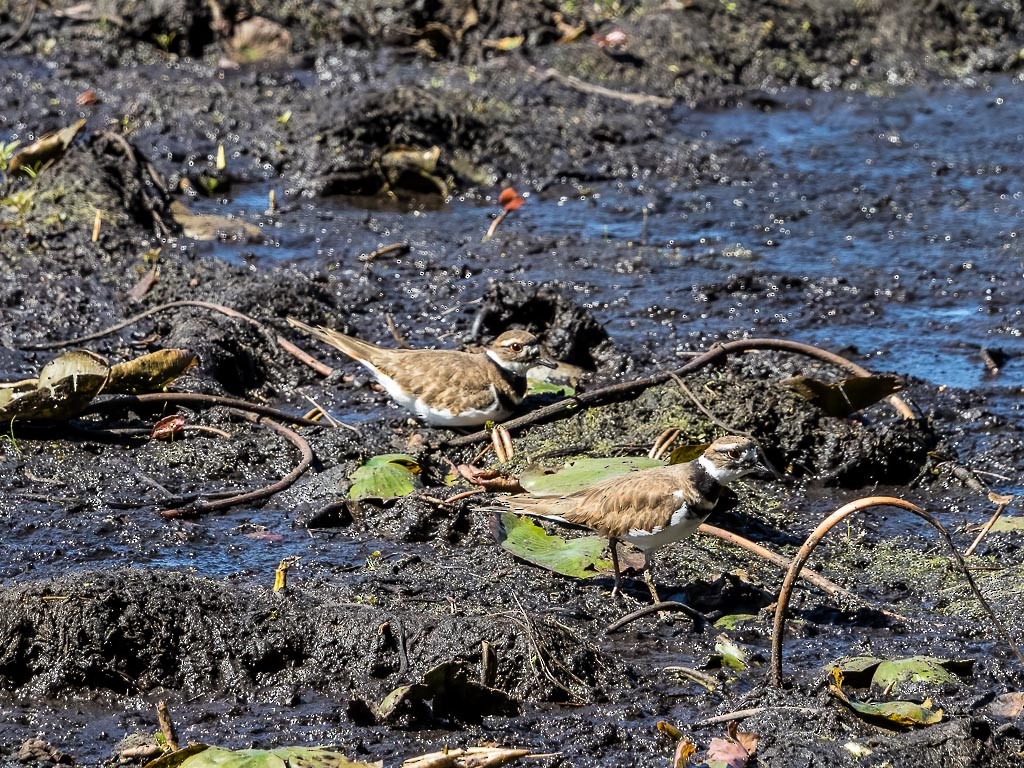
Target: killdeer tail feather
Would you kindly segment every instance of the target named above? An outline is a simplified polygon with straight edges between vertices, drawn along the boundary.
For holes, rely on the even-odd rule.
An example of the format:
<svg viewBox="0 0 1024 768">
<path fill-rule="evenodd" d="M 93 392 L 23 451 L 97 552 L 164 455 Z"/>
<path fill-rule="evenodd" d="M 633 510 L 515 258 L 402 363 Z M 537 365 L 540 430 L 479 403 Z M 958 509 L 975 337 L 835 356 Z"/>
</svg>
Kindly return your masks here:
<svg viewBox="0 0 1024 768">
<path fill-rule="evenodd" d="M 378 348 L 371 344 L 324 327 L 315 327 L 302 322 L 289 316 L 286 321 L 292 326 L 337 349 L 356 360 L 361 361 L 371 360 L 374 353 Z"/>
</svg>

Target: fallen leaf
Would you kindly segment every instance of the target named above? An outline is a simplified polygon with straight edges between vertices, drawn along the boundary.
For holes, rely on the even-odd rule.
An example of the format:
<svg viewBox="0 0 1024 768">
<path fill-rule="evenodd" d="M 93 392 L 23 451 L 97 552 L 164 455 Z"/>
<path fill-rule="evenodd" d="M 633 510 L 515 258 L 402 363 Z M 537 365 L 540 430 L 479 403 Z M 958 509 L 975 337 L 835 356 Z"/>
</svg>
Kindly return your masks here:
<svg viewBox="0 0 1024 768">
<path fill-rule="evenodd" d="M 500 192 L 498 200 L 499 205 L 506 211 L 513 211 L 523 206 L 526 202 L 525 198 L 520 195 L 511 187 L 507 187 Z"/>
<path fill-rule="evenodd" d="M 186 422 L 185 416 L 181 414 L 173 414 L 160 419 L 153 427 L 150 437 L 153 439 L 172 439 L 183 434 Z"/>
<path fill-rule="evenodd" d="M 45 135 L 17 152 L 9 161 L 7 172 L 12 176 L 20 171 L 24 174 L 28 171 L 34 172 L 47 163 L 62 156 L 86 124 L 86 119 L 80 119 L 71 125 L 59 130 Z"/>
<path fill-rule="evenodd" d="M 748 751 L 740 744 L 723 738 L 713 738 L 710 742 L 704 762 L 711 768 L 746 768 L 749 758 Z"/>
<path fill-rule="evenodd" d="M 687 737 L 683 737 L 678 742 L 673 757 L 672 768 L 687 768 L 692 761 L 696 753 L 696 747 L 692 740 Z"/>
<path fill-rule="evenodd" d="M 746 651 L 725 635 L 723 634 L 716 638 L 715 650 L 721 666 L 740 671 L 748 670 L 747 656 Z"/>
<path fill-rule="evenodd" d="M 943 718 L 942 710 L 933 710 L 929 698 L 920 704 L 908 701 L 894 701 L 875 703 L 861 702 L 848 696 L 842 689 L 844 676 L 837 666 L 830 675 L 829 689 L 830 693 L 859 715 L 866 720 L 892 728 L 906 728 L 930 725 L 940 722 Z"/>
<path fill-rule="evenodd" d="M 680 446 L 674 449 L 671 453 L 669 459 L 669 464 L 673 465 L 692 461 L 700 457 L 711 444 L 692 444 Z"/>
<path fill-rule="evenodd" d="M 179 225 L 186 236 L 196 240 L 209 241 L 224 238 L 240 240 L 255 243 L 261 243 L 265 240 L 263 232 L 259 227 L 239 219 L 209 214 L 196 214 L 178 200 L 170 202 L 169 210 L 174 221 Z"/>
<path fill-rule="evenodd" d="M 904 383 L 899 377 L 891 375 L 852 376 L 837 383 L 827 383 L 802 375 L 781 379 L 780 384 L 791 389 L 832 417 L 846 417 L 904 389 Z"/>
<path fill-rule="evenodd" d="M 757 620 L 757 616 L 753 614 L 731 614 L 721 617 L 715 621 L 713 626 L 718 629 L 733 630 L 742 624 Z"/>
<path fill-rule="evenodd" d="M 349 498 L 356 499 L 371 497 L 378 498 L 394 498 L 408 495 L 421 486 L 418 476 L 421 469 L 415 458 L 407 454 L 386 454 L 371 457 L 351 475 L 352 484 L 349 491 Z"/>
<path fill-rule="evenodd" d="M 241 22 L 235 26 L 233 34 L 227 45 L 227 49 L 232 59 L 239 64 L 251 64 L 259 62 L 286 62 L 292 51 L 292 36 L 288 30 L 278 23 L 263 17 L 255 16 Z"/>
<path fill-rule="evenodd" d="M 110 370 L 110 378 L 106 390 L 107 394 L 138 394 L 163 391 L 169 384 L 197 364 L 198 358 L 188 350 L 171 348 L 153 352 L 125 362 L 114 365 Z"/>
<path fill-rule="evenodd" d="M 522 46 L 525 41 L 525 36 L 520 35 L 501 38 L 497 40 L 486 40 L 482 41 L 482 46 L 485 47 L 503 51 L 507 51 L 514 50 Z"/>
<path fill-rule="evenodd" d="M 472 484 L 484 488 L 486 492 L 509 493 L 522 493 L 526 490 L 520 485 L 518 478 L 500 469 L 480 469 L 470 465 L 462 464 L 457 467 L 459 475 Z"/>
<path fill-rule="evenodd" d="M 38 378 L 0 385 L 0 422 L 44 420 L 61 420 L 71 418 L 80 412 L 106 387 L 110 374 L 110 368 L 104 359 L 93 353 L 85 351 L 71 351 L 51 360 L 42 369 Z"/>
<path fill-rule="evenodd" d="M 388 694 L 374 712 L 381 723 L 386 723 L 396 715 L 404 703 L 414 701 L 430 702 L 432 714 L 436 717 L 451 715 L 464 719 L 476 721 L 485 716 L 518 714 L 519 704 L 507 694 L 502 691 L 485 686 L 474 679 L 465 663 L 450 661 L 438 665 L 427 671 L 420 682 L 401 686 Z"/>
<path fill-rule="evenodd" d="M 612 573 L 612 561 L 606 553 L 607 539 L 599 536 L 584 536 L 567 539 L 548 533 L 539 525 L 530 520 L 511 513 L 496 515 L 492 523 L 492 532 L 502 548 L 521 559 L 562 575 L 583 579 Z"/>
</svg>

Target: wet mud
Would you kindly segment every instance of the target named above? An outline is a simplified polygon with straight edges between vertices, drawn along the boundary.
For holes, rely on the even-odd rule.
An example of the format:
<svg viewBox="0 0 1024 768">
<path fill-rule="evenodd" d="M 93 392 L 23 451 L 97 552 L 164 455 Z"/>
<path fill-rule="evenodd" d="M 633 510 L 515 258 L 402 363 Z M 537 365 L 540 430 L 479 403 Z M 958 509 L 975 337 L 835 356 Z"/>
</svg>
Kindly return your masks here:
<svg viewBox="0 0 1024 768">
<path fill-rule="evenodd" d="M 165 346 L 191 349 L 200 361 L 173 389 L 237 397 L 302 414 L 315 402 L 352 428 L 302 427 L 316 460 L 295 484 L 264 502 L 194 517 L 164 519 L 174 499 L 267 486 L 299 462 L 294 444 L 225 408 L 184 408 L 190 425 L 217 428 L 170 442 L 98 428 L 150 428 L 166 409 L 138 404 L 60 425 L 4 425 L 0 462 L 0 762 L 113 764 L 124 747 L 153 741 L 156 701 L 167 700 L 182 740 L 236 747 L 323 743 L 386 766 L 445 745 L 508 744 L 554 754 L 546 766 L 668 766 L 674 746 L 655 726 L 669 720 L 704 745 L 726 727 L 698 723 L 722 712 L 758 708 L 742 727 L 761 736 L 756 765 L 1013 766 L 1024 746 L 1020 720 L 991 709 L 998 695 L 1021 689 L 1021 670 L 930 528 L 894 510 L 874 510 L 831 534 L 811 566 L 861 598 L 855 602 L 800 586 L 784 646 L 785 688 L 767 684 L 771 615 L 783 574 L 778 567 L 701 533 L 659 554 L 658 588 L 704 613 L 703 625 L 677 613 L 641 619 L 610 635 L 605 627 L 647 599 L 643 583 L 627 578 L 625 604 L 610 599 L 611 579 L 565 579 L 515 559 L 495 543 L 484 496 L 438 503 L 468 487 L 448 485 L 449 462 L 468 462 L 479 448 L 448 445 L 453 434 L 409 422 L 354 364 L 288 329 L 289 315 L 382 343 L 418 346 L 473 347 L 514 326 L 534 330 L 581 391 L 677 367 L 716 341 L 766 335 L 821 345 L 873 370 L 902 376 L 917 419 L 903 420 L 884 402 L 842 419 L 828 416 L 779 382 L 795 374 L 835 380 L 834 368 L 785 353 L 744 353 L 676 383 L 522 431 L 510 470 L 582 456 L 641 455 L 669 427 L 693 444 L 735 429 L 756 435 L 778 473 L 742 482 L 709 521 L 790 556 L 828 512 L 863 495 L 898 495 L 935 513 L 963 551 L 995 508 L 984 493 L 1024 494 L 1022 194 L 1021 14 L 999 3 L 455 3 L 141 3 L 11 3 L 0 9 L 0 141 L 28 142 L 85 117 L 87 127 L 61 157 L 25 176 L 4 177 L 0 210 L 0 381 L 32 377 L 54 353 L 25 347 L 94 332 L 166 302 L 212 301 L 256 318 L 258 325 L 196 307 L 170 308 L 84 346 L 116 362 Z M 943 709 L 943 723 L 906 732 L 865 723 L 828 693 L 824 668 L 843 655 L 907 656 L 920 653 L 975 662 L 961 685 L 911 692 Z M 1014 637 L 1024 638 L 1019 532 L 989 533 L 972 561 L 975 577 Z M 420 459 L 425 496 L 341 503 L 362 460 L 395 451 Z M 748 650 L 749 670 L 722 668 L 716 646 L 722 633 Z M 503 186 L 528 195 L 486 240 Z M 335 369 L 323 378 L 282 349 L 282 335 Z M 391 712 L 380 706 L 392 690 L 423 684 Z M 273 592 L 276 568 L 293 557 L 285 591 Z M 160 275 L 141 296 L 132 290 L 156 264 Z"/>
</svg>

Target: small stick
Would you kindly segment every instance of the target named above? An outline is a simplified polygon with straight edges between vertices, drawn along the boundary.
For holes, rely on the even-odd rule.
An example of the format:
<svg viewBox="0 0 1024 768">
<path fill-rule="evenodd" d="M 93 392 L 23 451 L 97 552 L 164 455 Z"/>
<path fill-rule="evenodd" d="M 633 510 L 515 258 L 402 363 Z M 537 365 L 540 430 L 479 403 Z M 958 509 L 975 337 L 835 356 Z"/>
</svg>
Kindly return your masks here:
<svg viewBox="0 0 1024 768">
<path fill-rule="evenodd" d="M 245 418 L 267 427 L 291 442 L 298 448 L 301 456 L 299 464 L 289 473 L 278 481 L 258 489 L 215 501 L 201 502 L 187 508 L 168 509 L 161 512 L 161 516 L 166 519 L 196 516 L 205 512 L 220 510 L 246 503 L 265 499 L 291 486 L 312 464 L 314 456 L 308 441 L 295 431 L 262 416 L 252 416 L 246 413 Z"/>
<path fill-rule="evenodd" d="M 702 614 L 684 603 L 676 601 L 664 601 L 645 606 L 619 619 L 608 626 L 606 630 L 606 634 L 612 634 L 633 621 L 651 614 L 666 611 L 673 611 L 685 613 L 697 622 L 706 622 L 707 618 Z"/>
<path fill-rule="evenodd" d="M 680 437 L 681 430 L 677 428 L 666 428 L 656 439 L 648 453 L 648 457 L 654 459 L 662 459 L 668 451 L 673 443 Z"/>
<path fill-rule="evenodd" d="M 983 346 L 980 350 L 980 355 L 985 366 L 989 374 L 994 375 L 998 375 L 1000 371 L 999 365 L 994 358 L 990 351 Z"/>
<path fill-rule="evenodd" d="M 407 254 L 412 249 L 408 242 L 401 242 L 384 246 L 365 254 L 359 255 L 358 260 L 368 265 L 377 259 L 386 256 L 401 256 Z"/>
<path fill-rule="evenodd" d="M 699 728 L 722 723 L 741 720 L 767 712 L 781 711 L 794 712 L 811 716 L 821 714 L 821 710 L 806 707 L 788 706 L 774 706 L 770 707 L 762 707 L 739 710 L 715 716 L 692 723 L 691 728 Z"/>
<path fill-rule="evenodd" d="M 34 351 L 53 350 L 96 340 L 120 331 L 143 319 L 166 310 L 184 307 L 202 308 L 218 312 L 232 318 L 243 320 L 265 332 L 269 329 L 259 321 L 236 310 L 217 303 L 197 300 L 179 300 L 156 306 L 100 331 L 90 334 L 60 341 L 40 344 L 20 345 L 19 349 Z M 277 343 L 287 352 L 323 376 L 329 376 L 334 370 L 317 361 L 290 342 L 278 336 Z"/>
<path fill-rule="evenodd" d="M 784 569 L 790 568 L 792 564 L 791 560 L 733 532 L 705 524 L 701 524 L 696 532 L 715 537 L 746 550 Z M 874 608 L 884 614 L 901 621 L 908 621 L 907 617 L 901 615 L 882 608 L 872 606 L 861 598 L 832 581 L 808 568 L 804 568 L 800 572 L 799 577 L 821 589 L 830 596 L 841 596 L 854 602 Z"/>
<path fill-rule="evenodd" d="M 988 533 L 1005 510 L 1014 500 L 1014 496 L 1000 496 L 998 501 L 996 510 L 981 530 L 976 538 L 964 553 L 964 558 L 970 557 L 974 552 L 983 539 Z"/>
<path fill-rule="evenodd" d="M 91 239 L 90 241 L 94 243 L 98 241 L 101 232 L 102 224 L 102 210 L 97 207 L 95 215 Z"/>
<path fill-rule="evenodd" d="M 325 378 L 330 376 L 334 373 L 335 369 L 319 361 L 293 343 L 286 339 L 282 336 L 278 335 L 276 341 L 283 350 Z"/>
<path fill-rule="evenodd" d="M 157 714 L 159 727 L 169 750 L 174 753 L 179 750 L 174 727 L 166 701 L 161 699 L 157 704 Z"/>
<path fill-rule="evenodd" d="M 503 426 L 511 432 L 536 423 L 571 416 L 582 408 L 618 402 L 634 397 L 647 389 L 670 381 L 673 374 L 680 377 L 687 375 L 718 361 L 733 353 L 760 350 L 786 351 L 822 360 L 859 376 L 871 376 L 870 371 L 839 355 L 817 347 L 789 340 L 764 338 L 751 338 L 717 344 L 673 371 L 665 371 L 646 377 L 611 385 L 572 396 L 519 417 L 503 422 Z M 482 430 L 471 434 L 453 438 L 445 442 L 450 446 L 471 445 L 489 440 L 488 431 Z M 905 419 L 912 420 L 916 418 L 914 412 L 906 402 L 896 395 L 891 395 L 886 400 Z"/>
<path fill-rule="evenodd" d="M 482 239 L 482 242 L 488 242 L 494 235 L 497 229 L 507 216 L 510 211 L 506 209 L 502 209 L 492 221 L 486 233 Z"/>
<path fill-rule="evenodd" d="M 278 409 L 234 398 L 196 393 L 179 393 L 168 392 L 136 395 L 118 395 L 102 400 L 92 402 L 80 415 L 104 411 L 115 410 L 124 411 L 130 408 L 150 404 L 177 404 L 202 407 L 211 407 L 222 406 L 250 412 L 297 425 L 315 427 L 323 425 L 310 419 L 288 413 Z"/>
<path fill-rule="evenodd" d="M 493 687 L 496 677 L 498 660 L 496 652 L 493 648 L 486 640 L 481 640 L 481 665 L 480 684 L 486 687 Z"/>
<path fill-rule="evenodd" d="M 386 324 L 393 338 L 400 347 L 406 349 L 411 349 L 411 348 L 400 334 L 396 326 L 392 313 L 388 312 L 385 315 Z"/>
<path fill-rule="evenodd" d="M 980 590 L 946 529 L 931 515 L 912 503 L 895 497 L 867 497 L 845 504 L 820 523 L 807 539 L 794 559 L 780 590 L 773 624 L 770 681 L 776 687 L 781 687 L 783 682 L 782 671 L 782 646 L 785 632 L 786 612 L 797 576 L 817 546 L 828 532 L 841 521 L 853 514 L 866 509 L 882 506 L 896 507 L 910 512 L 929 523 L 938 532 L 950 549 L 973 593 L 1019 661 L 1024 663 L 1024 656 Z"/>
<path fill-rule="evenodd" d="M 639 94 L 620 91 L 589 83 L 570 75 L 564 75 L 552 68 L 540 70 L 533 66 L 529 66 L 527 70 L 529 74 L 542 82 L 551 80 L 580 92 L 625 102 L 632 105 L 665 108 L 673 106 L 675 101 L 670 98 L 646 94 Z"/>
</svg>

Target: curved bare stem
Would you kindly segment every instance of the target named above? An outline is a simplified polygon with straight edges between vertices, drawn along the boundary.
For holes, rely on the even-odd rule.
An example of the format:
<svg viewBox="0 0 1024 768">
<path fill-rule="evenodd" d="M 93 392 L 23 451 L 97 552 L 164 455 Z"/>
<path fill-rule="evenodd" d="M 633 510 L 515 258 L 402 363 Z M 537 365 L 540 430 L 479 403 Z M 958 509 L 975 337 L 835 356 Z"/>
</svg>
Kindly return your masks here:
<svg viewBox="0 0 1024 768">
<path fill-rule="evenodd" d="M 675 377 L 685 376 L 720 360 L 733 353 L 760 350 L 785 351 L 817 359 L 858 376 L 871 376 L 867 369 L 839 355 L 814 346 L 784 339 L 754 338 L 721 343 L 693 358 L 684 365 L 671 371 L 665 371 L 646 377 L 604 387 L 570 397 L 502 423 L 506 429 L 513 432 L 538 422 L 567 417 L 579 408 L 603 405 L 630 399 L 647 389 L 667 382 Z M 485 429 L 468 435 L 455 437 L 445 442 L 450 446 L 470 445 L 490 440 L 489 434 Z M 914 412 L 902 398 L 893 395 L 886 399 L 901 417 L 911 420 L 915 418 Z"/>
<path fill-rule="evenodd" d="M 272 333 L 262 322 L 229 307 L 212 302 L 197 300 L 181 300 L 166 303 L 153 307 L 116 324 L 94 333 L 59 341 L 40 344 L 20 345 L 20 349 L 34 351 L 53 350 L 100 339 L 130 326 L 143 319 L 167 310 L 186 307 L 202 308 L 217 312 L 226 316 L 244 321 L 265 332 Z M 321 363 L 282 336 L 276 334 L 276 341 L 282 349 L 325 378 L 333 373 L 333 369 Z"/>
<path fill-rule="evenodd" d="M 776 687 L 782 687 L 782 645 L 785 631 L 786 613 L 796 579 L 816 547 L 830 530 L 846 518 L 856 513 L 873 507 L 886 506 L 899 508 L 908 511 L 924 520 L 936 529 L 948 546 L 976 598 L 988 614 L 993 623 L 1020 661 L 1024 664 L 1024 657 L 1007 630 L 979 589 L 963 558 L 955 546 L 948 532 L 933 516 L 914 504 L 899 498 L 878 496 L 859 499 L 845 504 L 822 521 L 810 535 L 794 558 L 781 587 L 775 613 L 772 636 L 771 665 L 771 682 Z"/>
</svg>

